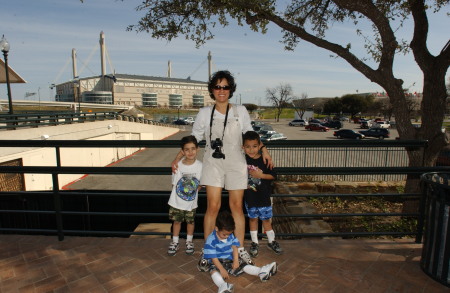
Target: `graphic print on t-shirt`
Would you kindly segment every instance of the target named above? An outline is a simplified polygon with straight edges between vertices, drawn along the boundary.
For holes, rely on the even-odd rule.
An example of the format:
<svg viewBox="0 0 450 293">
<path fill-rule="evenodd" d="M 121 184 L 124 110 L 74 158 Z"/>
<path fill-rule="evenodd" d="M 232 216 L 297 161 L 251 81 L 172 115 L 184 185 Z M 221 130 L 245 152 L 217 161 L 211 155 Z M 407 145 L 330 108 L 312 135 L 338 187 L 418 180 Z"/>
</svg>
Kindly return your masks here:
<svg viewBox="0 0 450 293">
<path fill-rule="evenodd" d="M 196 196 L 196 192 L 200 183 L 200 182 L 195 176 L 195 174 L 185 173 L 183 173 L 183 174 L 179 181 L 177 182 L 176 189 L 177 196 L 186 201 L 191 201 L 195 200 Z"/>
<path fill-rule="evenodd" d="M 261 185 L 261 179 L 257 178 L 254 178 L 250 176 L 250 171 L 256 170 L 260 169 L 256 166 L 252 165 L 247 165 L 248 173 L 248 189 L 251 189 L 256 192 L 258 188 L 259 185 Z"/>
</svg>

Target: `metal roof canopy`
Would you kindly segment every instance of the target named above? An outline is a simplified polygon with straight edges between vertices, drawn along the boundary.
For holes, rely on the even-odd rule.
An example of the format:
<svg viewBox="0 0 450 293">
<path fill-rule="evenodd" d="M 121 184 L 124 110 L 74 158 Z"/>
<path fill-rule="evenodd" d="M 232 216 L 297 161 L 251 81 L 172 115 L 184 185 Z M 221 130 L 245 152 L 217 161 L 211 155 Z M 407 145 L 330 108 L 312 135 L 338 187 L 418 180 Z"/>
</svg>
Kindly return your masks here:
<svg viewBox="0 0 450 293">
<path fill-rule="evenodd" d="M 9 66 L 8 65 L 8 70 L 10 83 L 26 83 L 26 81 Z M 6 83 L 6 75 L 5 64 L 3 60 L 1 58 L 0 61 L 0 83 Z"/>
</svg>

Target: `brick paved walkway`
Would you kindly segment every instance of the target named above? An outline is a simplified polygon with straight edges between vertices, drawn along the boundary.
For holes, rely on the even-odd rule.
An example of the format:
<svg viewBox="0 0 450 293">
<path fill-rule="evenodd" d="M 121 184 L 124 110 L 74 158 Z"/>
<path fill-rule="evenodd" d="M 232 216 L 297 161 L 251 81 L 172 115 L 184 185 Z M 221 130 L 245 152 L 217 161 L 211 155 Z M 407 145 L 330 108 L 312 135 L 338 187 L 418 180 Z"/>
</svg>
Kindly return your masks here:
<svg viewBox="0 0 450 293">
<path fill-rule="evenodd" d="M 167 257 L 166 252 L 168 243 L 167 239 L 123 238 L 68 237 L 60 243 L 55 236 L 38 236 L 0 235 L 0 292 L 8 293 L 13 292 L 92 292 L 217 292 L 217 289 L 207 273 L 197 272 L 196 263 L 200 254 L 198 250 L 192 257 L 180 252 L 174 257 Z M 256 261 L 257 266 L 276 260 L 279 264 L 279 272 L 266 283 L 261 283 L 257 277 L 245 275 L 230 278 L 236 287 L 235 292 L 372 292 L 450 292 L 450 289 L 431 279 L 419 267 L 421 245 L 414 243 L 412 239 L 384 240 L 300 239 L 302 240 L 280 240 L 281 245 L 286 251 L 283 255 L 277 256 L 262 246 L 262 250 Z M 202 240 L 195 240 L 198 249 L 202 243 Z"/>
</svg>

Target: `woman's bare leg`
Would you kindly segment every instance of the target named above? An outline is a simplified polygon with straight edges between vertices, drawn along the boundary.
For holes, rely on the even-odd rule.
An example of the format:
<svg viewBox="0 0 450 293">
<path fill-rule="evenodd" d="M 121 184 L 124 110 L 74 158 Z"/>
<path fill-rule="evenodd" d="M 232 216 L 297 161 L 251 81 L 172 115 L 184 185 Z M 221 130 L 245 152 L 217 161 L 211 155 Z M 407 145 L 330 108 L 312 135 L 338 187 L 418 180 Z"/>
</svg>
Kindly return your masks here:
<svg viewBox="0 0 450 293">
<path fill-rule="evenodd" d="M 204 237 L 205 241 L 208 236 L 213 230 L 215 226 L 216 219 L 221 206 L 221 198 L 222 188 L 218 187 L 210 186 L 206 186 L 207 200 L 207 209 L 205 213 L 204 222 Z"/>
<path fill-rule="evenodd" d="M 245 226 L 245 219 L 243 211 L 243 202 L 244 190 L 229 190 L 229 203 L 231 212 L 235 222 L 236 227 L 234 233 L 240 243 L 242 248 L 244 246 Z"/>
</svg>

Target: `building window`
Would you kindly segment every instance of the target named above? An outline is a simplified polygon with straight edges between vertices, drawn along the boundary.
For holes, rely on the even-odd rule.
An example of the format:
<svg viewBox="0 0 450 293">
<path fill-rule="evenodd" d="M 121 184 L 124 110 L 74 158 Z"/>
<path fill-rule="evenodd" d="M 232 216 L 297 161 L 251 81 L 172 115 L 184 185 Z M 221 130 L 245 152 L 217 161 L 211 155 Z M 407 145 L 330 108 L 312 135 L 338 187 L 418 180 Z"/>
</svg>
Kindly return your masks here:
<svg viewBox="0 0 450 293">
<path fill-rule="evenodd" d="M 112 104 L 112 92 L 104 91 L 93 91 L 91 92 L 84 92 L 82 98 L 82 102 L 88 103 L 107 104 Z"/>
<path fill-rule="evenodd" d="M 193 107 L 203 107 L 204 105 L 204 96 L 202 95 L 193 95 Z"/>
<path fill-rule="evenodd" d="M 145 107 L 156 107 L 158 106 L 157 99 L 157 93 L 143 93 L 142 96 L 142 105 Z"/>
<path fill-rule="evenodd" d="M 182 95 L 178 94 L 170 94 L 169 97 L 169 106 L 172 107 L 181 107 L 182 105 Z"/>
</svg>

